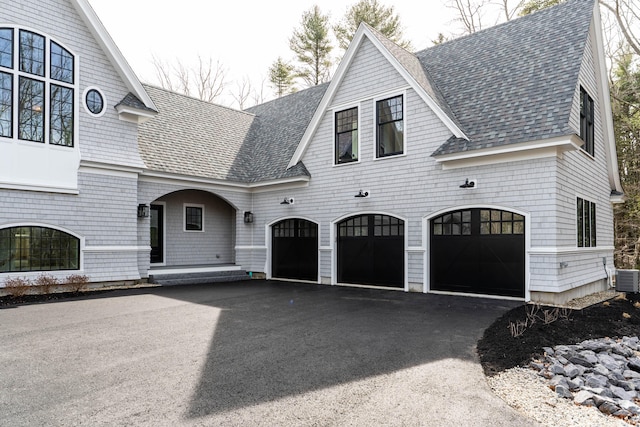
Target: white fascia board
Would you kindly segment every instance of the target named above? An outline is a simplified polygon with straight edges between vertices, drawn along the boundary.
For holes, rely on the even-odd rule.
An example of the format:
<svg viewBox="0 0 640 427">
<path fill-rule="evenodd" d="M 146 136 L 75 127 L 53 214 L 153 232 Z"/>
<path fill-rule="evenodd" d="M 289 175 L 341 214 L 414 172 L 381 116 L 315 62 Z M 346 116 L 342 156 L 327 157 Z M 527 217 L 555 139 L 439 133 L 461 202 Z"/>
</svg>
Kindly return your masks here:
<svg viewBox="0 0 640 427">
<path fill-rule="evenodd" d="M 599 2 L 595 2 L 594 7 L 593 18 L 591 24 L 591 30 L 595 38 L 596 51 L 594 57 L 600 99 L 600 103 L 603 107 L 602 112 L 602 122 L 605 141 L 605 149 L 608 175 L 611 189 L 623 194 L 623 189 L 620 179 L 613 122 L 612 111 L 610 101 L 609 79 L 606 68 L 600 11 Z"/>
<path fill-rule="evenodd" d="M 528 160 L 539 158 L 556 156 L 566 151 L 580 150 L 581 140 L 577 135 L 570 135 L 561 137 L 542 140 L 531 141 L 517 144 L 510 144 L 501 146 L 456 153 L 434 156 L 435 161 L 442 164 L 443 169 L 452 169 L 524 160 Z"/>
<path fill-rule="evenodd" d="M 310 179 L 309 177 L 300 177 L 286 178 L 254 183 L 247 183 L 228 181 L 203 177 L 187 176 L 165 172 L 143 170 L 140 174 L 140 181 L 159 183 L 173 183 L 181 185 L 188 184 L 212 190 L 220 190 L 233 191 L 243 193 L 256 193 L 272 191 L 281 187 L 294 188 L 307 187 Z"/>
<path fill-rule="evenodd" d="M 152 100 L 146 92 L 132 69 L 109 34 L 97 15 L 93 9 L 86 0 L 70 0 L 72 4 L 107 56 L 116 70 L 127 86 L 128 89 L 134 94 L 150 109 L 158 110 Z"/>
<path fill-rule="evenodd" d="M 120 176 L 125 177 L 136 177 L 145 169 L 144 165 L 140 166 L 134 166 L 95 161 L 81 160 L 78 171 L 80 172 L 96 174 Z"/>
</svg>

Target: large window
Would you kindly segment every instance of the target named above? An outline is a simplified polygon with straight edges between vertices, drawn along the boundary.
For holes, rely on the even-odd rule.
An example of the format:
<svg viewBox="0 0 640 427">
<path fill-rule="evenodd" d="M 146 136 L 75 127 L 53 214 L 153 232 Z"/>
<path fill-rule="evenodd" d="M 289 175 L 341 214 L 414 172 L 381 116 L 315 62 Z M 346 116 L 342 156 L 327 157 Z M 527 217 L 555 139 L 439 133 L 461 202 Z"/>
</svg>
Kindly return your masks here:
<svg viewBox="0 0 640 427">
<path fill-rule="evenodd" d="M 594 101 L 585 90 L 582 86 L 580 89 L 580 136 L 584 142 L 581 148 L 593 156 L 594 154 Z"/>
<path fill-rule="evenodd" d="M 71 270 L 78 270 L 80 266 L 80 243 L 79 239 L 67 233 L 54 229 L 35 226 L 23 226 L 0 229 L 0 273 L 38 271 Z"/>
<path fill-rule="evenodd" d="M 581 198 L 577 198 L 577 247 L 596 247 L 596 207 L 595 203 L 585 200 Z"/>
<path fill-rule="evenodd" d="M 74 110 L 76 86 L 74 81 L 75 69 L 75 57 L 60 45 L 44 36 L 27 30 L 10 28 L 0 28 L 0 137 L 12 138 L 16 137 L 21 140 L 70 147 L 74 146 Z"/>
<path fill-rule="evenodd" d="M 377 157 L 382 157 L 394 155 L 403 154 L 404 150 L 404 120 L 403 95 L 393 97 L 382 100 L 376 102 L 377 142 Z"/>
<path fill-rule="evenodd" d="M 335 140 L 335 163 L 338 164 L 352 162 L 358 160 L 358 107 L 348 109 L 335 113 L 335 127 L 336 131 Z"/>
</svg>

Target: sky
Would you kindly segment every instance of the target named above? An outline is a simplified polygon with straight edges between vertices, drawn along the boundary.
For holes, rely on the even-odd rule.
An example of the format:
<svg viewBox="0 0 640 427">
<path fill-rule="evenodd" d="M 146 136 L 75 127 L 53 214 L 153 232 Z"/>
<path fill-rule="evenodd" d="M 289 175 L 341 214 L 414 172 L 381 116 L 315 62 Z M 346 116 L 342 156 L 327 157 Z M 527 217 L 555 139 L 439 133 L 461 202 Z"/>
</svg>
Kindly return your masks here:
<svg viewBox="0 0 640 427">
<path fill-rule="evenodd" d="M 294 58 L 287 42 L 295 28 L 299 27 L 303 13 L 317 3 L 323 13 L 330 15 L 331 24 L 343 17 L 348 7 L 356 1 L 348 2 L 341 0 L 268 0 L 185 0 L 177 1 L 157 0 L 88 0 L 91 5 L 130 65 L 141 81 L 156 84 L 155 69 L 152 60 L 154 56 L 162 61 L 173 64 L 178 60 L 190 67 L 197 65 L 198 56 L 220 62 L 225 70 L 228 88 L 223 97 L 215 101 L 225 105 L 232 105 L 233 101 L 228 92 L 236 90 L 236 83 L 248 78 L 254 88 L 264 82 L 265 100 L 273 97 L 267 78 L 268 68 L 280 56 L 287 60 Z M 453 11 L 443 5 L 446 0 L 382 0 L 381 4 L 393 6 L 401 21 L 404 31 L 404 37 L 411 42 L 414 51 L 430 46 L 440 32 L 447 34 L 454 32 Z M 337 55 L 341 53 L 336 46 L 333 52 Z"/>
</svg>

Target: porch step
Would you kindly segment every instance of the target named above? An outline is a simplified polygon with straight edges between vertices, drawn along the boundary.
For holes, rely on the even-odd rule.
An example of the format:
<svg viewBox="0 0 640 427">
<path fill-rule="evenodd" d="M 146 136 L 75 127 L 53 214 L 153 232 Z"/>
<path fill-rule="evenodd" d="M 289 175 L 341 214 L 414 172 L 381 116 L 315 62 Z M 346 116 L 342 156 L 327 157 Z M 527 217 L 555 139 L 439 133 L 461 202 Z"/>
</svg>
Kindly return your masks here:
<svg viewBox="0 0 640 427">
<path fill-rule="evenodd" d="M 148 281 L 151 283 L 162 285 L 175 285 L 198 284 L 239 281 L 250 279 L 247 272 L 240 269 L 234 269 L 235 270 L 211 271 L 190 272 L 180 273 L 164 273 L 160 271 L 156 272 L 150 272 Z"/>
</svg>

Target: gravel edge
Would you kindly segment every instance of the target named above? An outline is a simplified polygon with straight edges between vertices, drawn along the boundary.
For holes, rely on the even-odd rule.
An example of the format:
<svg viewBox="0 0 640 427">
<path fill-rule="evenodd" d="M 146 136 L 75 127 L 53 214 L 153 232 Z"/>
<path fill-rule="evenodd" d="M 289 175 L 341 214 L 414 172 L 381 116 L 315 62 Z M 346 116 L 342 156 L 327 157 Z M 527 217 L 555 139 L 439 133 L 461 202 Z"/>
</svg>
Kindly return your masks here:
<svg viewBox="0 0 640 427">
<path fill-rule="evenodd" d="M 575 405 L 571 400 L 558 397 L 535 371 L 527 368 L 516 367 L 505 371 L 492 377 L 486 377 L 487 381 L 492 391 L 509 405 L 526 416 L 538 422 L 544 426 L 554 427 L 558 426 L 569 427 L 595 426 L 604 427 L 629 427 L 628 423 L 613 417 L 604 415 L 596 408 Z"/>
</svg>

